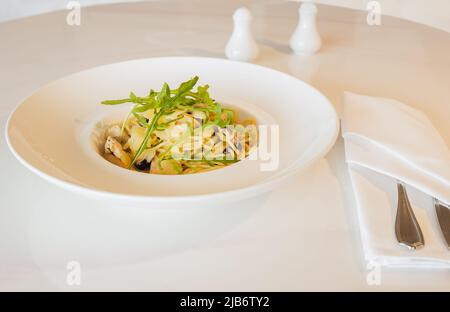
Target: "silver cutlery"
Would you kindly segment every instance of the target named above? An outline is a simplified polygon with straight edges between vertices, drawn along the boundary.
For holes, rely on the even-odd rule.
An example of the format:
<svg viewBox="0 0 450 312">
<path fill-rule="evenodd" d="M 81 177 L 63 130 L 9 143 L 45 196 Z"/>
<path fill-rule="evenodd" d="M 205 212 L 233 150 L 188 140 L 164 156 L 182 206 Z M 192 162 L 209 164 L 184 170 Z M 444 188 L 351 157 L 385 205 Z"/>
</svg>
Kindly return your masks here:
<svg viewBox="0 0 450 312">
<path fill-rule="evenodd" d="M 438 199 L 434 199 L 434 204 L 438 221 L 441 229 L 441 231 L 446 242 L 447 246 L 447 247 L 450 251 L 450 208 L 437 200 Z"/>
<path fill-rule="evenodd" d="M 395 231 L 397 239 L 400 245 L 404 246 L 411 250 L 415 250 L 421 248 L 425 245 L 424 238 L 421 229 L 415 216 L 413 211 L 404 186 L 401 182 L 397 182 L 398 194 L 398 200 L 396 217 L 395 226 Z"/>
</svg>

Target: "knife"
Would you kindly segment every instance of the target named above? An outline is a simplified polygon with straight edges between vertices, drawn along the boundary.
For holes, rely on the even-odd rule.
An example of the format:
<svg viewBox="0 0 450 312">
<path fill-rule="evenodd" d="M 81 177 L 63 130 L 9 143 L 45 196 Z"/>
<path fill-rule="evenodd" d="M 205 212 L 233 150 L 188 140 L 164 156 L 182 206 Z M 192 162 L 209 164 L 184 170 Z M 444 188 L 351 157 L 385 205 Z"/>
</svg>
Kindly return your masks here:
<svg viewBox="0 0 450 312">
<path fill-rule="evenodd" d="M 423 235 L 421 229 L 412 209 L 411 205 L 408 198 L 406 190 L 403 184 L 399 180 L 397 184 L 398 192 L 398 196 L 397 211 L 395 225 L 395 231 L 397 239 L 400 245 L 404 246 L 411 250 L 421 249 L 425 244 Z"/>
<path fill-rule="evenodd" d="M 447 247 L 450 251 L 450 207 L 446 206 L 436 199 L 434 199 L 434 203 L 437 217 L 442 233 L 447 245 Z"/>
</svg>

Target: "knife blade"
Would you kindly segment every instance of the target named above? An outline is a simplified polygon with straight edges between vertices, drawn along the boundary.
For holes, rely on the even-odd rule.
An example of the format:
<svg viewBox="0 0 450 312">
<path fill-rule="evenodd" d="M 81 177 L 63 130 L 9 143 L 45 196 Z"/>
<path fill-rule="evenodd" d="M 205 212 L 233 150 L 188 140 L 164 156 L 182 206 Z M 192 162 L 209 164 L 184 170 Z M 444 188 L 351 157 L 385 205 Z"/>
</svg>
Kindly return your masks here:
<svg viewBox="0 0 450 312">
<path fill-rule="evenodd" d="M 425 243 L 423 235 L 419 224 L 416 218 L 410 203 L 408 197 L 405 187 L 402 182 L 398 181 L 397 185 L 398 191 L 398 196 L 397 211 L 395 223 L 395 233 L 398 241 L 400 245 L 404 246 L 411 250 L 419 249 L 424 247 Z"/>
<path fill-rule="evenodd" d="M 446 242 L 447 246 L 447 247 L 450 251 L 450 208 L 442 203 L 436 199 L 434 201 L 437 218 L 441 229 L 441 231 Z"/>
</svg>

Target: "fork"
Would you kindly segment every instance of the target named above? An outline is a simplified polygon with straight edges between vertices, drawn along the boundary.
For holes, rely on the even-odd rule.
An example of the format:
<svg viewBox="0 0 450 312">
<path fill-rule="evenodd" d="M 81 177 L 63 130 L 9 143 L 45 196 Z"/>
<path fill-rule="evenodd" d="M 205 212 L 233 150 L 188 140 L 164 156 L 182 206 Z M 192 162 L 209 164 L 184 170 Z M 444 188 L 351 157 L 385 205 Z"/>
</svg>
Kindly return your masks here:
<svg viewBox="0 0 450 312">
<path fill-rule="evenodd" d="M 400 245 L 404 246 L 411 250 L 415 250 L 424 247 L 425 243 L 423 235 L 421 229 L 413 211 L 404 185 L 403 183 L 398 181 L 397 184 L 398 194 L 398 198 L 397 211 L 395 225 L 395 231 L 397 239 Z"/>
</svg>

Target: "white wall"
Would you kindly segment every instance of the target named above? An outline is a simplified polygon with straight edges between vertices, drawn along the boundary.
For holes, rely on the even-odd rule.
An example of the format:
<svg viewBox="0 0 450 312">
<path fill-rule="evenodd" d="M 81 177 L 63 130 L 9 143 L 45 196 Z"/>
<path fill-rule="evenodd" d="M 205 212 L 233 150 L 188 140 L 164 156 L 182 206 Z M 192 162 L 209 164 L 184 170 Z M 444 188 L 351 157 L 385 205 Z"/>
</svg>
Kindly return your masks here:
<svg viewBox="0 0 450 312">
<path fill-rule="evenodd" d="M 382 14 L 390 15 L 414 21 L 438 28 L 450 32 L 450 0 L 378 0 L 381 6 Z M 333 5 L 339 5 L 345 7 L 363 10 L 366 9 L 367 4 L 371 0 L 312 0 L 318 3 Z"/>
<path fill-rule="evenodd" d="M 65 9 L 70 0 L 0 0 L 0 22 L 34 15 L 53 11 L 57 10 L 61 10 Z M 83 6 L 96 4 L 115 3 L 124 2 L 143 1 L 141 0 L 77 0 Z"/>
<path fill-rule="evenodd" d="M 450 32 L 450 0 L 377 0 L 381 5 L 382 13 L 389 15 L 396 16 L 426 24 Z M 64 9 L 69 0 L 1 0 L 0 5 L 0 22 L 13 19 L 56 10 Z M 320 3 L 332 5 L 337 5 L 356 9 L 365 10 L 367 3 L 371 0 L 311 0 Z M 141 1 L 145 0 L 79 0 L 82 6 L 94 4 Z M 269 0 L 260 0 L 263 2 Z"/>
</svg>

